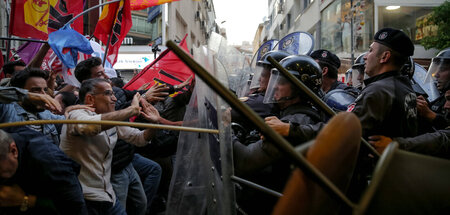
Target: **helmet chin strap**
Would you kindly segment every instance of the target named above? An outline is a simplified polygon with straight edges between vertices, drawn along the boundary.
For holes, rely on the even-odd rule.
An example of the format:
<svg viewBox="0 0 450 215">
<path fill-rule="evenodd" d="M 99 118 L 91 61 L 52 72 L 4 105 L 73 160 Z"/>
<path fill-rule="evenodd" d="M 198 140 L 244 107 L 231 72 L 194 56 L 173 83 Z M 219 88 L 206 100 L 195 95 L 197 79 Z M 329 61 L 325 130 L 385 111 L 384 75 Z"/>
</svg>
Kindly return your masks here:
<svg viewBox="0 0 450 215">
<path fill-rule="evenodd" d="M 288 101 L 293 99 L 297 96 L 286 96 L 288 97 L 283 97 L 277 100 L 277 102 L 284 101 Z"/>
</svg>

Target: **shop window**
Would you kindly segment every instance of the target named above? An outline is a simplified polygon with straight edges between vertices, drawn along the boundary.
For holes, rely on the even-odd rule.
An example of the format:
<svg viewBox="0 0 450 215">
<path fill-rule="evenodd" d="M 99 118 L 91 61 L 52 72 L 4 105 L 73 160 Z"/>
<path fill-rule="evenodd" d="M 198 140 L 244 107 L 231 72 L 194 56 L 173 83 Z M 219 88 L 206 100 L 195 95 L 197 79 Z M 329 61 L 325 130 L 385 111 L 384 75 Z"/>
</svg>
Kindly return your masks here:
<svg viewBox="0 0 450 215">
<path fill-rule="evenodd" d="M 379 14 L 378 19 L 379 25 L 378 29 L 388 27 L 400 29 L 406 33 L 410 37 L 414 43 L 418 44 L 421 39 L 428 36 L 435 35 L 437 32 L 437 26 L 428 24 L 427 19 L 431 14 L 433 9 L 430 7 L 407 7 L 401 6 L 397 9 L 391 10 L 386 9 L 386 5 L 378 7 Z"/>
<path fill-rule="evenodd" d="M 320 39 L 321 48 L 329 50 L 337 54 L 340 53 L 351 53 L 351 19 L 352 17 L 350 0 L 336 0 L 322 11 L 321 18 L 321 41 Z M 353 36 L 354 50 L 356 52 L 365 52 L 369 47 L 373 34 L 373 0 L 353 0 L 353 7 L 356 9 L 353 17 L 354 22 L 353 27 L 354 38 Z"/>
</svg>

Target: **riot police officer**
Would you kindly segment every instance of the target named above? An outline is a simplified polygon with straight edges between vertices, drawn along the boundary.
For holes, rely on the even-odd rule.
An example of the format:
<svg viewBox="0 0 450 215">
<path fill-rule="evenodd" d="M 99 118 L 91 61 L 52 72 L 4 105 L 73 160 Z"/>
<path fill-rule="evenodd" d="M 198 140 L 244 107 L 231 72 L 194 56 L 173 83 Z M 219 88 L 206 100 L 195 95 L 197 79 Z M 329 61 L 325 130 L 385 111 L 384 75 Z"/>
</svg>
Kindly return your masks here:
<svg viewBox="0 0 450 215">
<path fill-rule="evenodd" d="M 276 69 L 272 69 L 272 73 L 264 99 L 264 103 L 271 103 L 276 105 L 280 109 L 276 116 L 265 117 L 265 122 L 283 136 L 284 136 L 294 145 L 301 144 L 295 138 L 291 138 L 289 131 L 289 127 L 304 124 L 313 124 L 324 121 L 324 115 L 315 108 L 310 101 L 308 96 L 295 86 L 281 74 Z M 235 148 L 236 172 L 247 172 L 253 169 L 257 169 L 270 163 L 281 155 L 279 151 L 270 144 L 265 143 L 261 140 L 248 146 L 243 150 L 239 149 L 243 147 L 239 144 L 235 144 Z M 313 59 L 308 56 L 298 55 L 294 55 L 283 59 L 280 63 L 286 69 L 297 78 L 301 80 L 307 87 L 317 94 L 320 94 L 321 81 L 322 77 L 320 66 Z M 262 153 L 257 156 L 259 160 L 252 160 L 257 153 Z M 241 153 L 248 153 L 246 156 Z M 266 160 L 261 158 L 266 156 Z M 253 162 L 257 163 L 251 164 Z"/>
<path fill-rule="evenodd" d="M 365 52 L 358 56 L 352 66 L 352 86 L 360 91 L 364 88 L 364 80 L 368 78 L 367 75 L 366 76 L 364 72 L 365 68 L 365 62 L 364 57 L 367 52 Z"/>
<path fill-rule="evenodd" d="M 270 51 L 265 53 L 257 63 L 254 75 L 251 82 L 250 87 L 251 94 L 245 97 L 241 97 L 240 100 L 245 103 L 260 116 L 264 118 L 268 116 L 274 115 L 275 110 L 273 104 L 269 103 L 264 104 L 263 101 L 267 86 L 270 76 L 270 71 L 273 67 L 267 59 L 270 56 L 279 62 L 284 58 L 290 55 L 290 54 L 284 51 Z M 253 127 L 245 117 L 241 117 L 235 110 L 231 110 L 231 116 L 234 123 L 232 127 L 235 133 L 242 143 L 247 142 L 251 142 L 255 138 L 259 139 L 258 132 L 254 132 Z"/>
<path fill-rule="evenodd" d="M 428 104 L 425 98 L 421 96 L 418 97 L 417 102 L 418 115 L 425 119 L 429 123 L 436 129 L 442 129 L 446 127 L 448 123 L 446 118 L 443 116 L 446 114 L 446 110 L 444 109 L 445 99 L 445 92 L 450 89 L 450 48 L 448 48 L 438 53 L 438 55 L 433 59 L 427 74 L 427 79 L 434 80 L 435 78 L 436 85 L 440 93 L 440 96 L 430 104 Z M 421 133 L 423 133 L 431 130 L 429 129 Z"/>
<path fill-rule="evenodd" d="M 365 63 L 365 73 L 370 77 L 363 82 L 367 85 L 353 104 L 349 106 L 348 110 L 354 113 L 360 118 L 363 129 L 363 136 L 366 137 L 373 135 L 380 134 L 391 137 L 397 136 L 402 137 L 408 137 L 417 135 L 417 119 L 416 96 L 411 86 L 410 80 L 399 73 L 409 56 L 412 56 L 414 52 L 414 46 L 410 39 L 406 34 L 399 30 L 390 28 L 383 28 L 374 35 L 374 42 L 370 45 L 370 49 L 364 57 Z"/>
<path fill-rule="evenodd" d="M 322 86 L 321 88 L 325 94 L 332 90 L 337 89 L 342 89 L 354 94 L 355 96 L 359 94 L 359 91 L 354 88 L 343 83 L 337 80 L 338 76 L 338 70 L 341 65 L 340 59 L 334 54 L 327 50 L 322 49 L 314 51 L 309 55 L 318 62 L 322 70 Z"/>
<path fill-rule="evenodd" d="M 266 124 L 277 125 L 281 127 L 274 129 L 278 132 L 283 131 L 282 135 L 293 145 L 297 145 L 303 143 L 289 135 L 289 126 L 304 124 L 313 124 L 323 121 L 323 115 L 312 105 L 307 96 L 275 69 L 272 69 L 270 78 L 264 99 L 265 103 L 273 104 L 280 110 L 273 116 L 265 117 Z M 273 144 L 259 140 L 246 146 L 235 140 L 233 144 L 234 149 L 233 154 L 236 175 L 241 175 L 245 174 L 247 178 L 250 177 L 252 181 L 275 190 L 281 191 L 290 173 L 290 169 L 287 161 L 282 159 L 282 154 Z M 285 58 L 279 63 L 298 79 L 303 81 L 307 87 L 317 94 L 321 93 L 320 89 L 322 77 L 320 66 L 313 59 L 308 56 L 293 55 Z M 251 195 L 251 191 L 248 191 L 243 194 L 237 196 L 247 195 L 241 198 L 246 200 L 239 204 L 244 210 L 250 214 L 266 214 L 271 210 L 277 199 L 271 198 L 268 196 L 255 195 Z M 288 128 L 284 131 L 286 124 Z"/>
</svg>

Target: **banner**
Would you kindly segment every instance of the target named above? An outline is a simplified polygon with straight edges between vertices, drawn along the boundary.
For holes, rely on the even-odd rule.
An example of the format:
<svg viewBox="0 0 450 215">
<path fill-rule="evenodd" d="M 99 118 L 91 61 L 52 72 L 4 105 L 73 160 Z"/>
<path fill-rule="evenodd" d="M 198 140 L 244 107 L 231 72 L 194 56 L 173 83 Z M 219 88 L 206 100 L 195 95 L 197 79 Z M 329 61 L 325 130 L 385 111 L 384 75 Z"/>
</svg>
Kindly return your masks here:
<svg viewBox="0 0 450 215">
<path fill-rule="evenodd" d="M 258 62 L 264 54 L 271 50 L 275 48 L 275 47 L 278 42 L 278 40 L 276 40 L 272 39 L 272 40 L 267 41 L 261 45 L 259 49 L 258 50 L 256 62 Z"/>
<path fill-rule="evenodd" d="M 60 28 L 75 16 L 83 11 L 83 1 L 55 0 L 14 0 L 12 3 L 12 10 L 10 22 L 10 33 L 17 36 L 27 38 L 29 37 L 43 40 L 47 40 L 48 34 L 59 29 Z M 83 34 L 83 19 L 79 17 L 72 25 L 73 29 Z"/>
<path fill-rule="evenodd" d="M 159 57 L 146 67 L 137 75 L 126 84 L 123 88 L 129 90 L 135 90 L 142 86 L 143 84 L 147 83 L 151 83 L 149 87 L 153 86 L 155 84 L 162 83 L 168 85 L 177 85 L 181 83 L 194 74 L 173 52 L 167 49 L 161 53 Z M 179 46 L 183 48 L 187 53 L 188 51 L 186 40 L 187 34 L 180 43 Z"/>
<path fill-rule="evenodd" d="M 175 1 L 179 1 L 177 0 L 131 0 L 130 2 L 131 10 L 141 10 L 146 9 L 146 8 L 155 6 L 160 5 L 165 3 L 169 3 Z"/>
<path fill-rule="evenodd" d="M 121 43 L 131 28 L 132 27 L 132 23 L 130 5 L 130 0 L 123 0 L 116 3 L 109 4 L 104 7 L 98 22 L 95 29 L 94 36 L 104 43 L 104 44 L 108 44 L 108 48 L 107 59 L 113 65 L 115 64 Z"/>
</svg>

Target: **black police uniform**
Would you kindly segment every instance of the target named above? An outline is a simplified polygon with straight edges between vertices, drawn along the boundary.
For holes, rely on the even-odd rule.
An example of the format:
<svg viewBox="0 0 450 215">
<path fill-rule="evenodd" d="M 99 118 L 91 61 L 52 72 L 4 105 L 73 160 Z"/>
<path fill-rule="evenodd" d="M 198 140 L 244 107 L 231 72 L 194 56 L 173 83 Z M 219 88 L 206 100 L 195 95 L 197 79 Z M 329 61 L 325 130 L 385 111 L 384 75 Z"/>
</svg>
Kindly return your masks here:
<svg viewBox="0 0 450 215">
<path fill-rule="evenodd" d="M 394 138 L 394 141 L 397 141 L 399 145 L 399 148 L 405 150 L 422 154 L 449 159 L 450 159 L 450 128 L 446 128 L 448 129 L 439 130 L 435 132 L 423 134 L 419 136 L 407 138 Z"/>
<path fill-rule="evenodd" d="M 358 96 L 360 92 L 359 90 L 350 86 L 346 85 L 346 84 L 339 81 L 335 81 L 331 86 L 328 92 L 329 92 L 335 89 L 342 89 L 356 96 Z"/>
<path fill-rule="evenodd" d="M 447 118 L 445 116 L 447 113 L 448 112 L 444 109 L 445 101 L 446 103 L 445 94 L 444 92 L 432 105 L 431 103 L 431 110 L 436 113 L 436 117 L 432 122 L 432 126 L 436 129 L 443 129 L 448 126 L 449 122 Z"/>
<path fill-rule="evenodd" d="M 248 100 L 242 101 L 246 104 L 261 117 L 263 118 L 274 115 L 274 105 L 270 103 L 263 103 L 264 97 L 264 93 L 262 93 L 258 92 L 250 95 L 247 97 L 243 97 L 247 99 Z M 243 117 L 242 117 L 234 110 L 232 110 L 231 113 L 232 120 L 238 122 L 248 122 L 248 120 Z"/>
<path fill-rule="evenodd" d="M 382 135 L 390 137 L 411 137 L 417 135 L 417 119 L 416 96 L 407 77 L 400 75 L 398 71 L 391 71 L 370 78 L 365 80 L 366 88 L 364 88 L 360 95 L 355 101 L 355 103 L 349 106 L 349 110 L 358 116 L 362 124 L 363 134 L 365 138 L 372 135 Z"/>
<path fill-rule="evenodd" d="M 278 160 L 282 157 L 282 153 L 272 144 L 260 140 L 247 146 L 246 146 L 234 140 L 234 155 L 235 171 L 237 175 L 244 175 L 251 181 L 277 191 L 281 192 L 290 174 L 291 170 L 286 159 Z M 237 193 L 238 204 L 247 214 L 269 214 L 273 209 L 273 207 L 278 199 L 269 195 L 261 195 L 261 191 L 255 191 L 251 189 L 244 188 L 242 191 Z M 304 103 L 298 103 L 290 106 L 279 112 L 279 117 L 281 121 L 297 124 L 311 124 L 316 123 L 322 120 L 322 116 L 317 111 L 308 104 Z M 294 146 L 304 143 L 287 136 L 287 140 Z M 259 172 L 250 176 L 247 174 L 257 171 Z"/>
</svg>

